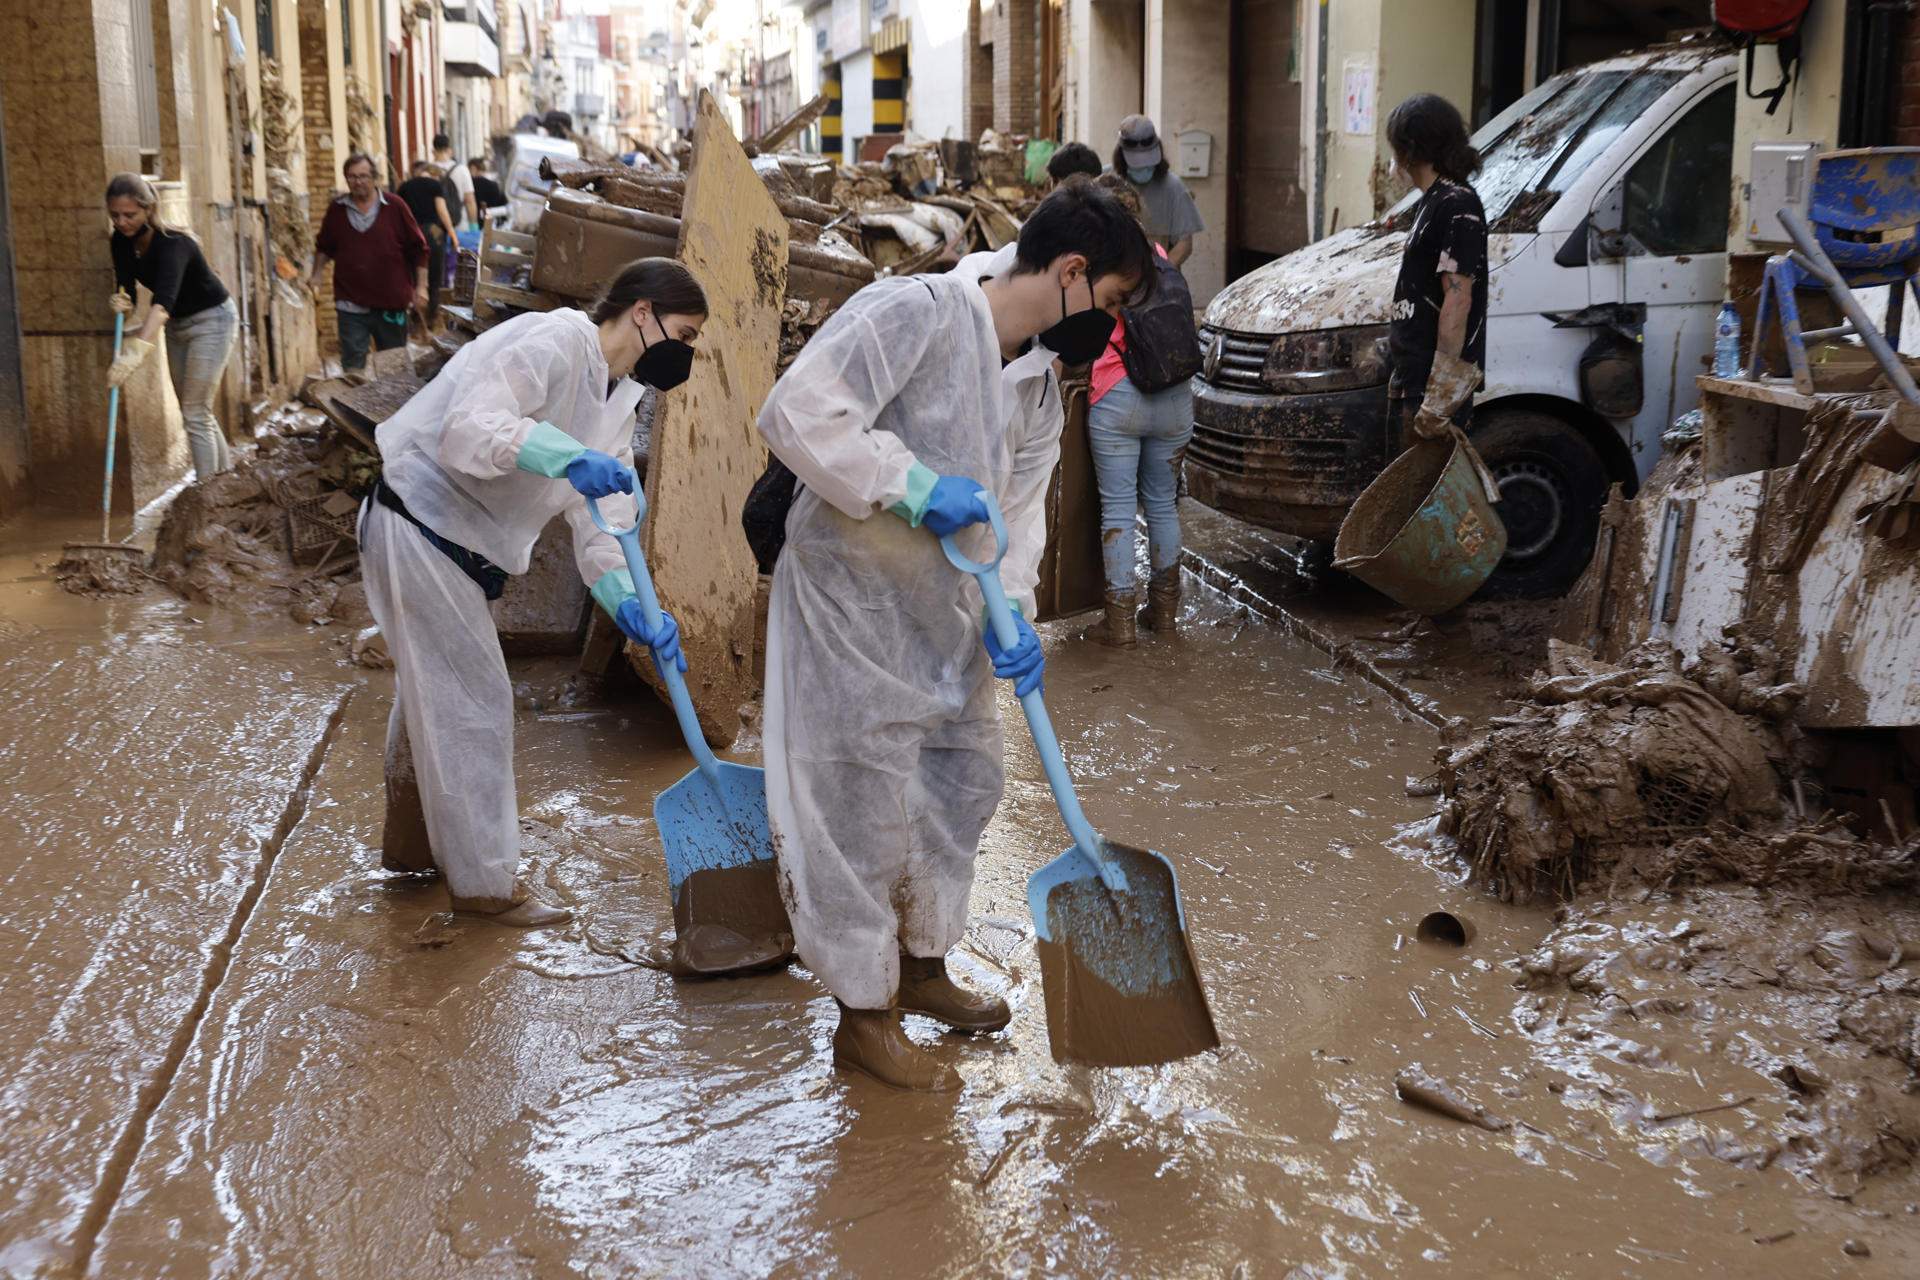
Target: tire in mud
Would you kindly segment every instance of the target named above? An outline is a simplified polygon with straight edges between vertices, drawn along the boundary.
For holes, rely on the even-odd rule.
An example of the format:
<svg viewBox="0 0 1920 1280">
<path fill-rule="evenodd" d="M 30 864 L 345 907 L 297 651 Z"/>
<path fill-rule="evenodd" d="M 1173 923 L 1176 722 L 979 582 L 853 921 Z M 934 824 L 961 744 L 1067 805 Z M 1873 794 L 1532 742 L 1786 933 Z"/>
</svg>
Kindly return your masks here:
<svg viewBox="0 0 1920 1280">
<path fill-rule="evenodd" d="M 1471 439 L 1501 484 L 1503 497 L 1496 510 L 1509 530 L 1509 550 L 1478 595 L 1481 599 L 1550 597 L 1562 594 L 1578 579 L 1590 560 L 1610 479 L 1600 455 L 1575 427 L 1549 414 L 1525 409 L 1496 409 L 1485 414 L 1470 432 Z"/>
</svg>

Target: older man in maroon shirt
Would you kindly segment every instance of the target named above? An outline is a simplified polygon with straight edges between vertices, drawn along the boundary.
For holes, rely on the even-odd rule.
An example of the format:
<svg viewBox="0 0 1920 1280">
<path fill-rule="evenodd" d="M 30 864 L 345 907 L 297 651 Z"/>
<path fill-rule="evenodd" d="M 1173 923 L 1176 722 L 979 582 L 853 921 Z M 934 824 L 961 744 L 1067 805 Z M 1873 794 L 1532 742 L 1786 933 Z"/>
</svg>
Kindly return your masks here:
<svg viewBox="0 0 1920 1280">
<path fill-rule="evenodd" d="M 334 287 L 343 369 L 351 373 L 365 368 L 370 343 L 380 351 L 405 346 L 408 308 L 428 306 L 427 269 L 429 250 L 425 237 L 403 200 L 377 189 L 373 159 L 357 152 L 342 166 L 349 193 L 334 200 L 328 208 L 316 240 L 316 254 L 309 283 L 317 289 L 329 260 L 336 263 Z"/>
</svg>

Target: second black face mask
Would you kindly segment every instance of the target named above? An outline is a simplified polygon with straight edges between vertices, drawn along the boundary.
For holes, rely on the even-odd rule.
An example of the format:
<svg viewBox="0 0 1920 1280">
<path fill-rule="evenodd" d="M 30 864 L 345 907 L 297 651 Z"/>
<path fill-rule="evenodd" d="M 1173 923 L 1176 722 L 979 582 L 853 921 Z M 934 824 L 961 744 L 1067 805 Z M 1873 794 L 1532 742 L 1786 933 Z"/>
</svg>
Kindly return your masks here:
<svg viewBox="0 0 1920 1280">
<path fill-rule="evenodd" d="M 683 384 L 689 378 L 695 351 L 689 344 L 666 336 L 663 326 L 661 340 L 646 345 L 634 366 L 633 375 L 636 379 L 662 392 Z"/>
<path fill-rule="evenodd" d="M 1108 346 L 1115 324 L 1115 317 L 1094 305 L 1083 311 L 1066 314 L 1066 291 L 1062 289 L 1063 320 L 1039 334 L 1039 341 L 1057 354 L 1066 365 L 1073 366 L 1088 364 L 1097 358 Z M 1094 301 L 1090 278 L 1087 283 L 1090 304 Z"/>
</svg>

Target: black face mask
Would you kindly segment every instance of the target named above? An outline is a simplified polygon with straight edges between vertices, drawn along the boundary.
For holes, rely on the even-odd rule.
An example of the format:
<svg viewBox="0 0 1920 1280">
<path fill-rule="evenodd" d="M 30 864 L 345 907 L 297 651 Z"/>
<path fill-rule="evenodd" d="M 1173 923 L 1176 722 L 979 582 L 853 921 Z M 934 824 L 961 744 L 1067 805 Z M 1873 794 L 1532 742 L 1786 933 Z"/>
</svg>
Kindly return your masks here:
<svg viewBox="0 0 1920 1280">
<path fill-rule="evenodd" d="M 1110 342 L 1116 318 L 1095 305 L 1086 310 L 1067 314 L 1066 290 L 1062 289 L 1063 319 L 1038 335 L 1041 343 L 1057 354 L 1067 366 L 1087 365 L 1100 356 Z M 1094 301 L 1090 277 L 1087 281 L 1090 304 Z"/>
<path fill-rule="evenodd" d="M 690 375 L 694 354 L 693 348 L 685 342 L 666 336 L 664 328 L 660 326 L 661 341 L 647 344 L 642 327 L 643 352 L 636 362 L 632 377 L 660 391 L 670 390 L 686 382 Z M 656 327 L 660 323 L 655 316 Z"/>
</svg>

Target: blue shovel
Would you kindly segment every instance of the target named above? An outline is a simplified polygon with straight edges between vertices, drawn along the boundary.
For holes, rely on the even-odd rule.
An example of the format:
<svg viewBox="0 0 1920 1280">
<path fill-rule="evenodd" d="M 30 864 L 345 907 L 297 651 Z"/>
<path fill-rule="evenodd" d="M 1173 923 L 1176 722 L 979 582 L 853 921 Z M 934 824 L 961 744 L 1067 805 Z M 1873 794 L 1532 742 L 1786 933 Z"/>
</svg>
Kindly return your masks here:
<svg viewBox="0 0 1920 1280">
<path fill-rule="evenodd" d="M 1073 846 L 1032 875 L 1027 889 L 1035 926 L 1053 1059 L 1102 1066 L 1138 1066 L 1169 1062 L 1219 1046 L 1219 1040 L 1188 938 L 1174 868 L 1164 855 L 1111 842 L 1094 830 L 1082 811 L 1039 689 L 1020 698 L 1035 745 Z M 1020 637 L 997 569 L 1010 544 L 1004 520 L 992 494 L 981 490 L 998 548 L 992 563 L 975 564 L 959 550 L 950 534 L 940 540 L 948 560 L 977 579 L 996 638 L 1003 649 L 1012 649 Z"/>
<path fill-rule="evenodd" d="M 715 976 L 784 966 L 793 956 L 792 926 L 780 895 L 766 800 L 764 769 L 718 760 L 705 740 L 683 676 L 675 664 L 656 663 L 684 737 L 698 766 L 655 798 L 654 815 L 664 849 L 676 930 L 673 958 L 675 974 Z M 651 627 L 659 627 L 662 613 L 639 542 L 639 527 L 647 506 L 636 480 L 634 526 L 623 530 L 610 527 L 591 497 L 586 503 L 594 523 L 621 545 L 640 606 Z"/>
</svg>

